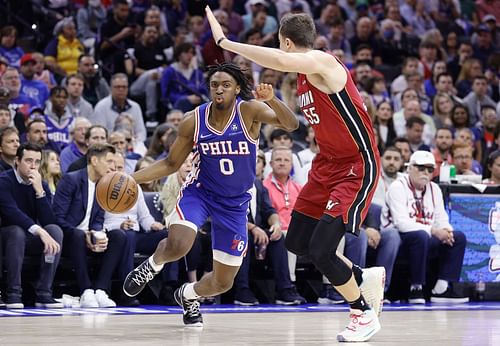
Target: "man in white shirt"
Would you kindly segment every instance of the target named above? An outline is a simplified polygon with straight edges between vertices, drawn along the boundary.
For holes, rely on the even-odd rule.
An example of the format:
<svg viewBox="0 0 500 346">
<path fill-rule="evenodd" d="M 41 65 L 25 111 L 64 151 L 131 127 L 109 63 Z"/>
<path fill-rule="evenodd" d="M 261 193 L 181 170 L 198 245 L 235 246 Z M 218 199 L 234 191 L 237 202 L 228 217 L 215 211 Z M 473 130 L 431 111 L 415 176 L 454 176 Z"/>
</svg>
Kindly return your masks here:
<svg viewBox="0 0 500 346">
<path fill-rule="evenodd" d="M 408 176 L 398 178 L 389 188 L 386 197 L 386 203 L 383 208 L 381 218 L 381 225 L 382 229 L 399 232 L 402 242 L 401 252 L 408 257 L 409 261 L 411 286 L 409 300 L 410 304 L 425 304 L 423 286 L 425 282 L 428 258 L 439 257 L 438 279 L 432 291 L 431 302 L 440 303 L 460 303 L 467 302 L 468 298 L 459 297 L 452 289 L 449 283 L 458 281 L 462 266 L 466 243 L 465 235 L 461 232 L 453 230 L 444 207 L 443 197 L 439 186 L 431 181 L 432 175 L 436 166 L 433 154 L 426 151 L 416 151 L 410 158 L 408 170 Z"/>
</svg>

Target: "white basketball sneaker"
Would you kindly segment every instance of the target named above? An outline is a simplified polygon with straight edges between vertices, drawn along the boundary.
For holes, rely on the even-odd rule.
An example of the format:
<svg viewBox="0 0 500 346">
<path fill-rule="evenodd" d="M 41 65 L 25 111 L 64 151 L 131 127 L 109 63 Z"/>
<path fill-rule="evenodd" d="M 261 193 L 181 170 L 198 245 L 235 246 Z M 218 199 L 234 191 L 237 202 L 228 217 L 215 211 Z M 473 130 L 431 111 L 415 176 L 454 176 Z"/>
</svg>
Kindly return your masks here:
<svg viewBox="0 0 500 346">
<path fill-rule="evenodd" d="M 363 273 L 362 275 L 363 281 L 360 286 L 360 290 L 365 300 L 368 304 L 374 311 L 377 316 L 380 316 L 383 306 L 384 295 L 385 277 L 385 267 L 372 267 L 370 268 L 363 269 Z"/>
<path fill-rule="evenodd" d="M 340 342 L 362 342 L 367 341 L 381 329 L 381 327 L 377 316 L 372 309 L 364 311 L 351 309 L 350 314 L 350 322 L 344 331 L 340 332 L 337 336 L 337 340 Z"/>
</svg>

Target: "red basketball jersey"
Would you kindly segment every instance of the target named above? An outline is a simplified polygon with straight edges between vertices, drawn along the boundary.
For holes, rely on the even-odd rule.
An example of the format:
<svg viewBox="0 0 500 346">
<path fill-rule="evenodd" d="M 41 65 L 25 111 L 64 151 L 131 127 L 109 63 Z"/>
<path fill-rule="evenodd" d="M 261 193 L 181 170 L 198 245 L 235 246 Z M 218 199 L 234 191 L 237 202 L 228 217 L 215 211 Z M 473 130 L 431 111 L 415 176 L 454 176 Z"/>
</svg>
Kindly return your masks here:
<svg viewBox="0 0 500 346">
<path fill-rule="evenodd" d="M 356 156 L 360 151 L 367 151 L 373 154 L 378 153 L 371 120 L 365 105 L 349 72 L 342 63 L 347 75 L 347 81 L 345 87 L 339 92 L 332 94 L 324 93 L 312 85 L 303 74 L 298 74 L 297 81 L 297 90 L 299 106 L 308 122 L 312 125 L 321 154 L 337 159 Z"/>
</svg>

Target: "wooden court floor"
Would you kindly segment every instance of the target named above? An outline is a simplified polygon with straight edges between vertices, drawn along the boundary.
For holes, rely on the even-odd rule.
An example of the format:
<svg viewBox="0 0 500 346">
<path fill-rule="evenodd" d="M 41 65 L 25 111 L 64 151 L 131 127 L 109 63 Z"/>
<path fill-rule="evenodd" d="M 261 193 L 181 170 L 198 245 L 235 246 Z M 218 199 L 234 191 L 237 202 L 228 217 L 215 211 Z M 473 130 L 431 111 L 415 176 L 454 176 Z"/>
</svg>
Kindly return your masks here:
<svg viewBox="0 0 500 346">
<path fill-rule="evenodd" d="M 293 313 L 204 313 L 205 325 L 203 329 L 187 328 L 182 327 L 182 316 L 178 314 L 146 315 L 124 315 L 96 314 L 38 317 L 0 317 L 0 346 L 19 345 L 48 345 L 52 346 L 97 345 L 323 345 L 337 344 L 336 335 L 345 325 L 347 320 L 347 312 L 295 312 Z M 358 343 L 358 345 L 437 345 L 441 346 L 450 345 L 500 345 L 500 311 L 384 311 L 381 318 L 382 330 L 368 343 Z"/>
</svg>

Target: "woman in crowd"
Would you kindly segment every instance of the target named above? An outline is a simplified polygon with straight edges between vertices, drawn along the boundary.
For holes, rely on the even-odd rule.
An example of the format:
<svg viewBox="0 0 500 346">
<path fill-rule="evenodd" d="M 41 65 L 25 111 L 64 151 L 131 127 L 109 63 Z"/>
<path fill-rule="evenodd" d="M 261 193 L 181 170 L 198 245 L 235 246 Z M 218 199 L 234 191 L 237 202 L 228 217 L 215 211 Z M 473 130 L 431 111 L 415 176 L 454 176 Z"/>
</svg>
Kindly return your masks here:
<svg viewBox="0 0 500 346">
<path fill-rule="evenodd" d="M 40 173 L 42 177 L 48 184 L 52 195 L 54 195 L 56 190 L 57 185 L 62 176 L 61 168 L 59 159 L 59 155 L 55 152 L 51 150 L 44 150 L 42 153 L 42 162 L 40 166 Z"/>
</svg>

